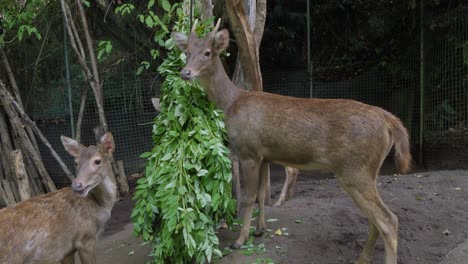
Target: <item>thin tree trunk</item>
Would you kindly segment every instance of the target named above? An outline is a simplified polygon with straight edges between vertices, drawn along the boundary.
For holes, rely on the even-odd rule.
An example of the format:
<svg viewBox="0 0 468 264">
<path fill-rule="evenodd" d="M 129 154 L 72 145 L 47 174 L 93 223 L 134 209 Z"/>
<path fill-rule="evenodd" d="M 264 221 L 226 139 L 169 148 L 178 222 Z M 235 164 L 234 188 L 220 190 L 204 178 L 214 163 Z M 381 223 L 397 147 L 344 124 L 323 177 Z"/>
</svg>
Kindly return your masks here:
<svg viewBox="0 0 468 264">
<path fill-rule="evenodd" d="M 17 83 L 11 68 L 7 57 L 5 52 L 3 48 L 0 48 L 0 55 L 1 57 L 11 84 L 12 89 L 16 99 L 20 105 L 20 106 L 24 108 L 19 90 Z M 40 156 L 39 148 L 35 136 L 34 138 L 34 134 L 31 129 L 26 129 L 27 132 L 33 145 L 37 151 L 39 156 Z"/>
<path fill-rule="evenodd" d="M 76 141 L 79 142 L 80 142 L 81 138 L 81 131 L 82 121 L 86 104 L 89 88 L 89 86 L 87 86 L 83 88 L 81 97 L 80 108 L 76 126 Z"/>
<path fill-rule="evenodd" d="M 202 0 L 202 19 L 205 20 L 213 16 L 213 5 L 211 0 Z"/>
<path fill-rule="evenodd" d="M 101 126 L 107 133 L 107 125 L 105 117 L 104 112 L 101 95 L 101 85 L 99 81 L 99 76 L 94 73 L 97 68 L 97 63 L 94 67 L 92 64 L 93 69 L 93 73 L 86 64 L 86 61 L 78 49 L 77 45 L 77 41 L 78 41 L 75 37 L 77 34 L 75 27 L 69 26 L 73 24 L 71 14 L 69 11 L 69 8 L 65 1 L 61 0 L 62 10 L 65 18 L 67 30 L 68 34 L 70 38 L 70 43 L 84 72 L 87 78 L 94 93 L 98 110 L 98 114 Z M 86 25 L 85 32 L 85 36 L 90 34 L 87 31 L 87 23 Z M 78 0 L 79 4 L 78 6 L 82 9 L 81 2 Z M 95 56 L 92 56 L 91 61 L 95 61 Z M 92 42 L 90 38 L 89 41 L 92 49 Z M 90 55 L 94 55 L 93 53 L 89 52 Z M 88 37 L 87 40 L 88 43 Z"/>
<path fill-rule="evenodd" d="M 10 119 L 10 122 L 12 126 L 12 130 L 17 134 L 22 146 L 24 147 L 24 151 L 30 155 L 41 177 L 42 182 L 44 186 L 49 192 L 57 190 L 48 173 L 43 164 L 41 159 L 33 145 L 24 128 L 24 126 L 21 122 L 9 99 L 12 97 L 10 93 L 7 90 L 3 82 L 0 79 L 0 101 L 3 105 L 6 112 Z"/>
<path fill-rule="evenodd" d="M 19 192 L 20 201 L 24 201 L 30 198 L 31 198 L 31 192 L 30 190 L 28 174 L 26 172 L 25 166 L 24 164 L 21 150 L 15 150 L 11 152 L 11 160 L 13 160 L 14 168 L 15 166 L 15 176 L 17 177 L 17 181 Z"/>
<path fill-rule="evenodd" d="M 97 103 L 100 123 L 105 132 L 108 132 L 108 128 L 104 112 L 103 98 L 103 94 L 97 65 L 96 54 L 95 56 L 93 41 L 89 33 L 88 25 L 83 6 L 81 0 L 75 0 L 76 4 L 78 8 L 83 28 L 83 33 L 84 31 L 86 41 L 92 69 L 96 90 L 95 92 L 96 96 L 96 101 L 100 103 L 98 105 Z"/>
</svg>

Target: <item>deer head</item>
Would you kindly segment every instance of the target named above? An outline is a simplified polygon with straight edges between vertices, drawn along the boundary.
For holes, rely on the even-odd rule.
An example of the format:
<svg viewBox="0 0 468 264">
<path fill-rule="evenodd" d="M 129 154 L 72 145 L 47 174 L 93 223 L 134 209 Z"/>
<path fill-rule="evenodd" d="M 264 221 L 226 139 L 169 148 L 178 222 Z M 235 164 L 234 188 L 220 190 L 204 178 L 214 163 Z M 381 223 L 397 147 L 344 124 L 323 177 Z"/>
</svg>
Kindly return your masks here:
<svg viewBox="0 0 468 264">
<path fill-rule="evenodd" d="M 115 148 L 114 142 L 112 134 L 108 132 L 101 137 L 97 146 L 90 146 L 86 147 L 80 144 L 76 141 L 70 138 L 61 135 L 61 140 L 64 147 L 67 152 L 74 157 L 77 165 L 77 170 L 78 170 L 76 179 L 72 182 L 71 189 L 79 196 L 86 197 L 90 191 L 100 184 L 107 175 L 109 163 L 109 159 Z"/>
<path fill-rule="evenodd" d="M 218 32 L 220 24 L 220 19 L 219 19 L 214 29 L 203 38 L 198 38 L 195 32 L 195 30 L 197 23 L 196 19 L 191 31 L 190 36 L 180 32 L 173 32 L 172 36 L 180 50 L 186 53 L 187 57 L 187 61 L 185 66 L 181 72 L 181 77 L 186 80 L 188 80 L 211 73 L 215 64 L 214 61 L 222 51 L 226 50 L 229 44 L 229 33 L 227 29 L 224 29 Z"/>
</svg>

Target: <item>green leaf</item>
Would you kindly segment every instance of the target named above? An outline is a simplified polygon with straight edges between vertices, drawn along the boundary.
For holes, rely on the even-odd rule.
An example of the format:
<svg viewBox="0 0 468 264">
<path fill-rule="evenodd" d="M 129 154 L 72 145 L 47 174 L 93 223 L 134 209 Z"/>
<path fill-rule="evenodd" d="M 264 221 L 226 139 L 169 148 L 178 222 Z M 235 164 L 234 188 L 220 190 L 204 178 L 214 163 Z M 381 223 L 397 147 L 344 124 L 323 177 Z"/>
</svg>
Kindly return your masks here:
<svg viewBox="0 0 468 264">
<path fill-rule="evenodd" d="M 170 12 L 171 8 L 171 7 L 170 3 L 166 0 L 162 0 L 161 4 L 164 10 L 164 11 L 169 12 Z"/>
<path fill-rule="evenodd" d="M 141 154 L 140 157 L 141 158 L 147 158 L 151 156 L 152 154 L 152 152 L 145 152 Z"/>
<path fill-rule="evenodd" d="M 155 4 L 155 0 L 151 0 L 148 2 L 147 9 L 151 9 L 154 5 Z"/>
<path fill-rule="evenodd" d="M 145 21 L 144 19 L 146 26 L 148 26 L 149 28 L 153 28 L 155 24 L 153 18 L 150 16 L 146 16 Z"/>
<path fill-rule="evenodd" d="M 81 0 L 81 1 L 85 6 L 89 8 L 90 6 L 90 2 L 86 0 Z"/>
</svg>

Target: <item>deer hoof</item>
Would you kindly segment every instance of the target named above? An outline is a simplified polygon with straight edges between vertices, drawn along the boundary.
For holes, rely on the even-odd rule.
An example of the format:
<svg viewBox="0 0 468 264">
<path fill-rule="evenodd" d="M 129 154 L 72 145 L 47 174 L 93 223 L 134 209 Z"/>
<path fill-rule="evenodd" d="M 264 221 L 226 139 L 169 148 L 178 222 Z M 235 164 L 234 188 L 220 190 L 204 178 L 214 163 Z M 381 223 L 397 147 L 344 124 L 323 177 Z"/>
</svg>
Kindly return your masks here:
<svg viewBox="0 0 468 264">
<path fill-rule="evenodd" d="M 236 242 L 236 243 L 231 244 L 230 248 L 235 250 L 240 248 L 242 245 L 240 243 Z"/>
<path fill-rule="evenodd" d="M 253 236 L 257 237 L 261 237 L 263 234 L 265 230 L 265 228 L 261 228 L 261 229 L 258 230 L 258 229 L 254 231 Z"/>
</svg>

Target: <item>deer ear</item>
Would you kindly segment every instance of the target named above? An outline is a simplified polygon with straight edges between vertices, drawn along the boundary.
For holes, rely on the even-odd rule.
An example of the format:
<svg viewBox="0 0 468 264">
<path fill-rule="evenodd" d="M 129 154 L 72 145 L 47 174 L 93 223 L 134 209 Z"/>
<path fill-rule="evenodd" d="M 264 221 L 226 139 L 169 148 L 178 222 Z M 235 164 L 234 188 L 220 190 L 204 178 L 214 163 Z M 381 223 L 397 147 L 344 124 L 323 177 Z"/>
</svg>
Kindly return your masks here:
<svg viewBox="0 0 468 264">
<path fill-rule="evenodd" d="M 229 45 L 229 33 L 227 29 L 223 29 L 215 34 L 215 50 L 217 54 L 219 54 L 227 49 Z"/>
<path fill-rule="evenodd" d="M 114 140 L 112 134 L 109 132 L 107 132 L 100 138 L 99 143 L 100 148 L 107 154 L 112 154 L 115 148 Z"/>
<path fill-rule="evenodd" d="M 176 32 L 172 32 L 172 37 L 174 40 L 179 49 L 184 52 L 187 50 L 188 44 L 188 37 L 184 33 Z"/>
<path fill-rule="evenodd" d="M 82 151 L 84 147 L 76 141 L 72 139 L 65 136 L 60 136 L 61 140 L 64 147 L 67 152 L 74 157 L 80 156 L 79 155 L 81 151 Z"/>
</svg>

